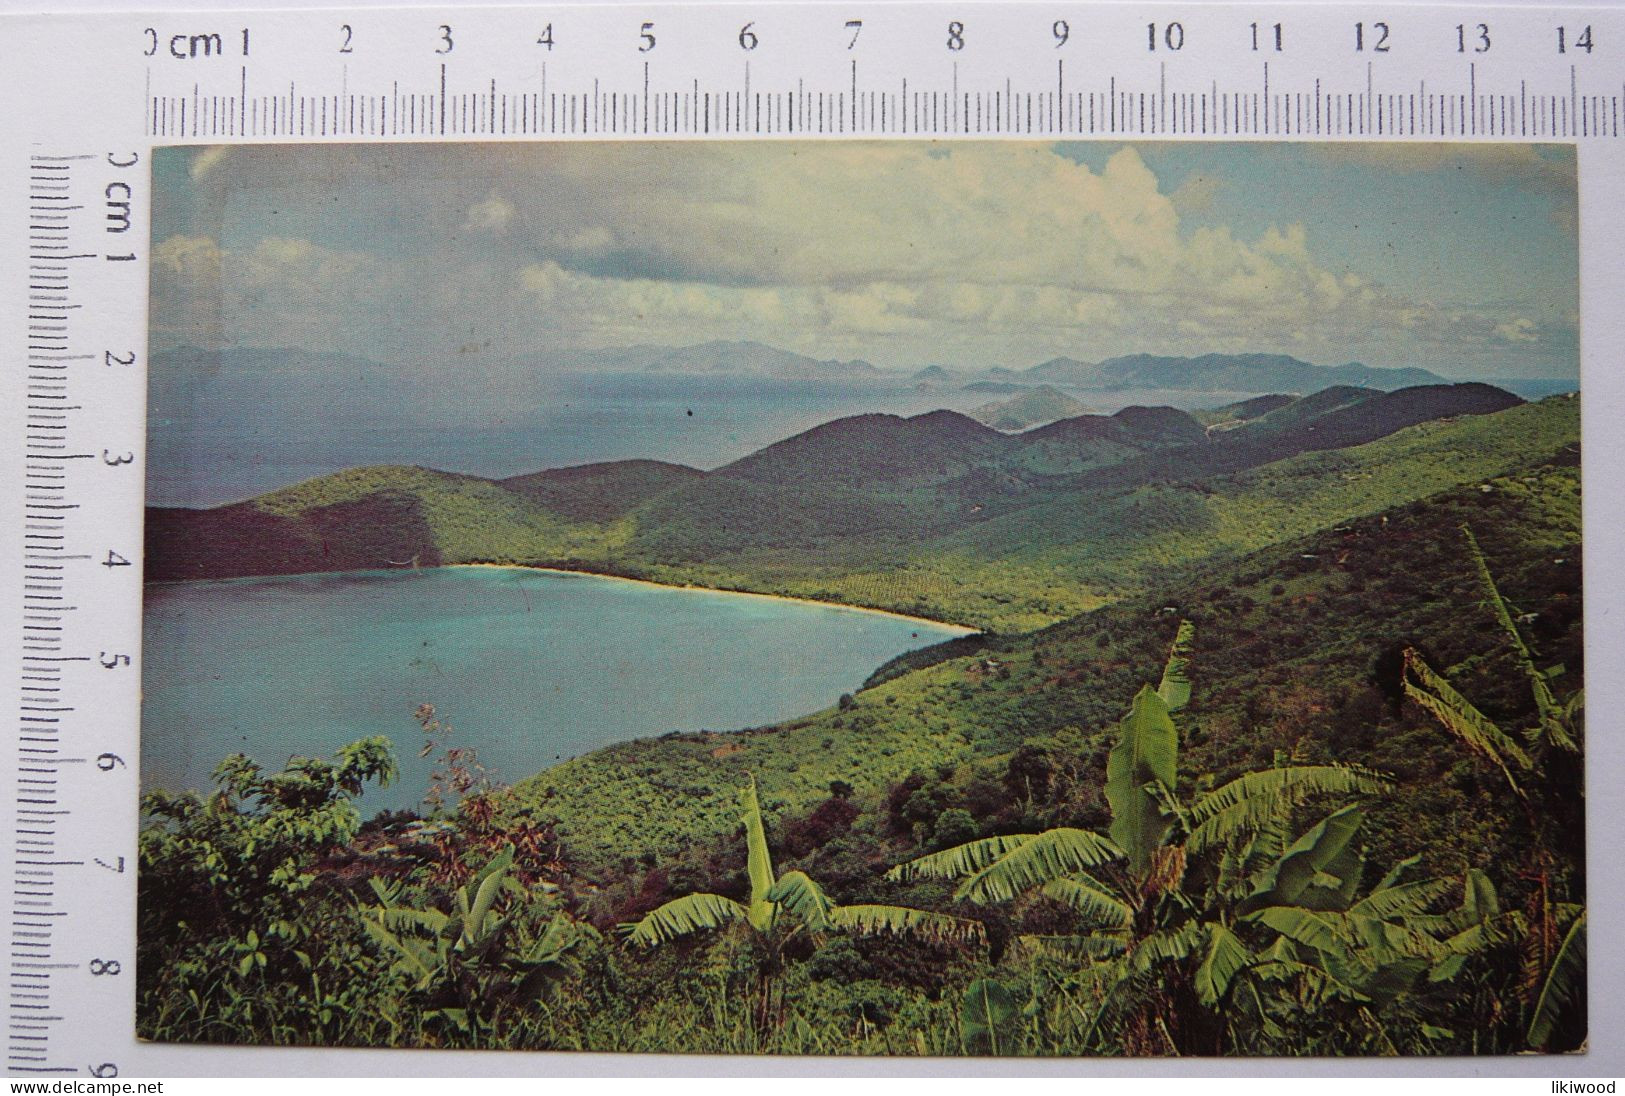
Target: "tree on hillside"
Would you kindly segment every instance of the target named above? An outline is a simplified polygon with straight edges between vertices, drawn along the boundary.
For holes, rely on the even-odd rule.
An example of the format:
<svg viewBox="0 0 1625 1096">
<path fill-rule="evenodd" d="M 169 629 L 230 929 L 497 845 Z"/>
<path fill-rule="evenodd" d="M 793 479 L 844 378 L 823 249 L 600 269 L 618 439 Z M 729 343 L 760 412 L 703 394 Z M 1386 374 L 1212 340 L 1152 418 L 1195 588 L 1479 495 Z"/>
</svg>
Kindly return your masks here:
<svg viewBox="0 0 1625 1096">
<path fill-rule="evenodd" d="M 152 791 L 141 798 L 144 823 L 139 842 L 143 944 L 167 935 L 181 917 L 196 931 L 217 923 L 240 929 L 282 915 L 316 879 L 311 869 L 318 856 L 348 843 L 360 829 L 360 813 L 353 801 L 370 780 L 385 788 L 396 778 L 397 768 L 389 739 L 376 735 L 341 747 L 331 759 L 293 757 L 281 772 L 268 773 L 243 753 L 227 757 L 214 771 L 214 793 Z"/>
<path fill-rule="evenodd" d="M 313 913 L 331 891 L 318 885 L 320 858 L 352 842 L 362 822 L 354 801 L 370 780 L 386 787 L 397 775 L 389 739 L 380 736 L 358 740 L 340 748 L 331 759 L 294 757 L 280 772 L 267 772 L 243 754 L 229 756 L 215 769 L 213 793 L 153 791 L 141 797 L 143 824 L 138 841 L 138 983 L 143 1002 L 154 1009 L 147 1021 L 160 1031 L 172 1025 L 256 1023 L 288 1000 L 267 987 L 300 983 L 299 1004 L 281 1013 L 282 1021 L 306 1040 L 328 1029 L 335 1004 L 347 994 L 308 993 L 311 960 L 344 937 L 346 926 Z"/>
</svg>

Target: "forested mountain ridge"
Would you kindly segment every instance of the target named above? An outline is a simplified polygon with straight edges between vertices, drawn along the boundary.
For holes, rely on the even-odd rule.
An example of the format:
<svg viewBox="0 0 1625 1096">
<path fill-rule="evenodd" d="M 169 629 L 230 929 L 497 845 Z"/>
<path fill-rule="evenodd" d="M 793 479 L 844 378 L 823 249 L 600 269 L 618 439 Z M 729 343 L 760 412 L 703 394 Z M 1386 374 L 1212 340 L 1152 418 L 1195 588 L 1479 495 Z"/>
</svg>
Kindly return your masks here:
<svg viewBox="0 0 1625 1096">
<path fill-rule="evenodd" d="M 544 565 L 842 601 L 1006 629 L 1044 624 L 1139 588 L 1156 569 L 1212 553 L 1248 550 L 1345 517 L 1501 471 L 1572 434 L 1577 402 L 1559 397 L 1530 406 L 1489 385 L 1456 385 L 1296 400 L 1221 432 L 1173 408 L 1127 408 L 1111 416 L 1083 415 L 1010 436 L 948 410 L 914 416 L 864 415 L 831 421 L 708 473 L 657 461 L 620 461 L 541 472 L 500 481 L 397 465 L 352 469 L 213 510 L 150 509 L 147 578 L 155 581 L 480 562 Z M 1156 536 L 1123 536 L 1151 523 Z"/>
</svg>

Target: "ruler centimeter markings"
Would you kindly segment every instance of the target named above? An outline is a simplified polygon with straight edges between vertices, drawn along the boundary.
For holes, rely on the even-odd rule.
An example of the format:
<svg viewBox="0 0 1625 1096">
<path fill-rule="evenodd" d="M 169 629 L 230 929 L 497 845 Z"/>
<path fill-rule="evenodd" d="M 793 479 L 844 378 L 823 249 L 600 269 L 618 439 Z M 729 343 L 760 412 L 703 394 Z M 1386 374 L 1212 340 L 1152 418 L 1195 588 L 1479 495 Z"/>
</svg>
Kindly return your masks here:
<svg viewBox="0 0 1625 1096">
<path fill-rule="evenodd" d="M 68 433 L 71 362 L 85 356 L 70 353 L 73 265 L 85 255 L 72 250 L 69 228 L 73 213 L 83 208 L 73 201 L 73 173 L 84 156 L 30 156 L 27 222 L 26 407 L 22 568 L 22 638 L 17 734 L 8 995 L 7 1064 L 14 1071 L 28 1073 L 78 1073 L 73 1066 L 53 1064 L 47 1052 L 50 1028 L 62 1018 L 53 1009 L 52 978 L 78 964 L 54 961 L 57 930 L 68 911 L 61 908 L 56 869 L 83 865 L 59 858 L 60 821 L 67 812 L 59 796 L 62 716 L 73 708 L 64 702 L 64 664 L 82 656 L 64 654 L 64 622 L 73 606 L 66 604 L 68 517 L 79 504 L 69 501 L 69 462 L 88 455 L 69 452 Z"/>
<path fill-rule="evenodd" d="M 3 647 L 17 703 L 12 768 L 7 1066 L 13 1073 L 152 1074 L 190 1052 L 133 1043 L 136 784 L 148 159 L 152 145 L 189 142 L 576 139 L 1026 138 L 1573 141 L 1611 155 L 1625 124 L 1625 8 L 1468 6 L 859 2 L 284 11 L 176 12 L 7 18 L 24 32 L 0 85 L 32 109 L 8 117 L 26 186 L 8 192 L 27 209 L 4 211 L 13 358 L 0 411 L 18 426 L 5 478 L 20 521 L 13 544 L 17 615 Z M 99 81 L 61 81 L 56 65 L 103 73 Z"/>
<path fill-rule="evenodd" d="M 117 1075 L 113 1062 L 78 1060 L 84 1031 L 108 1025 L 102 1009 L 124 1011 L 120 995 L 104 991 L 87 998 L 82 982 L 113 983 L 130 967 L 129 925 L 110 915 L 130 908 L 134 819 L 133 782 L 117 780 L 129 773 L 133 744 L 90 748 L 113 711 L 133 725 L 135 642 L 131 636 L 139 602 L 139 553 L 129 539 L 139 527 L 138 447 L 128 443 L 142 428 L 140 403 L 130 401 L 136 353 L 123 325 L 141 309 L 129 292 L 145 282 L 137 260 L 145 248 L 127 244 L 146 223 L 135 209 L 139 155 L 33 152 L 26 155 L 26 189 L 14 257 L 21 332 L 20 367 L 7 381 L 22 414 L 21 449 L 11 482 L 21 488 L 21 521 L 16 537 L 18 624 L 13 670 L 17 696 L 12 774 L 6 1065 L 12 1073 Z M 123 673 L 124 683 L 90 682 L 87 671 Z M 121 635 L 120 649 L 100 650 L 91 637 Z M 96 477 L 103 472 L 126 477 L 113 491 Z M 107 622 L 123 617 L 123 632 Z"/>
<path fill-rule="evenodd" d="M 1176 90 L 1123 85 L 1111 76 L 1102 88 L 1068 90 L 1064 61 L 1055 62 L 1054 90 L 939 90 L 858 88 L 855 60 L 851 89 L 808 91 L 803 87 L 775 92 L 690 88 L 639 94 L 594 87 L 565 92 L 501 88 L 493 77 L 481 90 L 448 92 L 443 64 L 439 89 L 402 92 L 397 81 L 388 93 L 302 91 L 295 80 L 283 92 L 249 95 L 246 65 L 239 94 L 203 94 L 201 82 L 182 94 L 150 94 L 145 135 L 161 139 L 446 137 L 819 136 L 941 136 L 1004 135 L 1097 137 L 1480 138 L 1565 140 L 1621 136 L 1621 90 L 1530 92 L 1526 80 L 1500 91 L 1478 91 L 1475 65 L 1470 65 L 1467 91 L 1428 91 L 1425 78 L 1404 89 L 1326 90 L 1318 77 L 1308 89 L 1271 90 L 1266 61 L 1256 89 Z"/>
<path fill-rule="evenodd" d="M 684 10 L 665 7 L 491 9 L 501 28 L 470 41 L 478 12 L 317 13 L 294 25 L 249 21 L 227 30 L 143 26 L 143 133 L 156 141 L 282 139 L 930 136 L 1349 138 L 1570 140 L 1619 137 L 1625 121 L 1625 77 L 1619 62 L 1625 15 L 1616 9 L 1400 8 L 1174 5 L 968 5 L 726 5 Z"/>
</svg>

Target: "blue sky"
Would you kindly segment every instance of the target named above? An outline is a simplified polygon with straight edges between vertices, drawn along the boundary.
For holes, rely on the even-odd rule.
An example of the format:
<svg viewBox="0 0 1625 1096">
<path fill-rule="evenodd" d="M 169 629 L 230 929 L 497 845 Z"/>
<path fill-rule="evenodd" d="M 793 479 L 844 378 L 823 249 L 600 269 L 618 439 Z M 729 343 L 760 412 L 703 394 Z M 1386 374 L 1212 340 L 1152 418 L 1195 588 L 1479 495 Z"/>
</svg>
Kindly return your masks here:
<svg viewBox="0 0 1625 1096">
<path fill-rule="evenodd" d="M 821 358 L 864 358 L 886 367 L 1029 365 L 1060 354 L 1092 361 L 1122 353 L 1272 352 L 1320 362 L 1424 367 L 1452 377 L 1577 376 L 1578 315 L 1574 151 L 1562 146 L 1387 144 L 1223 144 L 830 143 L 274 146 L 160 150 L 154 162 L 153 346 L 237 344 L 348 352 L 408 367 L 591 347 L 750 338 Z"/>
</svg>

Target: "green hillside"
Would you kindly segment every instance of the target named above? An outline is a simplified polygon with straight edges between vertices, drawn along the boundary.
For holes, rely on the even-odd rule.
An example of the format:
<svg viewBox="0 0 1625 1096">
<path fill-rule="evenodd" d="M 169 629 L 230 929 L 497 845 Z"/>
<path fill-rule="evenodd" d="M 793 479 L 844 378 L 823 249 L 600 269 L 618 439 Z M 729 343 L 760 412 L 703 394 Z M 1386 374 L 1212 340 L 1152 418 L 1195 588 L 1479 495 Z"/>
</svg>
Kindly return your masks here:
<svg viewBox="0 0 1625 1096">
<path fill-rule="evenodd" d="M 1330 452 L 1303 454 L 1241 472 L 1180 483 L 1150 484 L 1119 492 L 1077 493 L 980 524 L 932 544 L 933 551 L 981 574 L 1003 563 L 1045 569 L 1099 598 L 1124 589 L 1140 589 L 1167 568 L 1211 557 L 1237 554 L 1467 482 L 1501 474 L 1526 462 L 1533 455 L 1553 454 L 1578 435 L 1578 403 L 1560 398 L 1484 416 L 1419 425 L 1366 445 Z"/>
<path fill-rule="evenodd" d="M 853 603 L 1004 631 L 1037 627 L 1139 591 L 1171 568 L 1216 555 L 1235 555 L 1512 467 L 1531 456 L 1553 451 L 1577 430 L 1577 403 L 1560 397 L 1530 406 L 1488 385 L 1453 385 L 1374 393 L 1348 388 L 1294 401 L 1211 438 L 1199 421 L 1173 408 L 1127 408 L 1111 416 L 1081 416 L 1010 436 L 948 411 L 911 417 L 865 415 L 829 422 L 710 473 L 654 461 L 625 461 L 546 471 L 499 482 L 402 466 L 351 469 L 214 511 L 152 510 L 148 522 L 148 579 L 167 580 L 476 562 L 546 565 Z"/>
<path fill-rule="evenodd" d="M 380 466 L 348 470 L 264 495 L 254 500 L 212 510 L 149 509 L 146 533 L 148 580 L 204 579 L 266 574 L 371 569 L 495 560 L 601 557 L 615 544 L 614 532 L 570 520 L 489 480 L 414 467 Z"/>
<path fill-rule="evenodd" d="M 1463 858 L 1485 867 L 1517 831 L 1494 779 L 1457 772 L 1461 757 L 1426 720 L 1398 710 L 1396 652 L 1405 644 L 1422 646 L 1498 716 L 1525 717 L 1528 702 L 1499 656 L 1491 657 L 1458 527 L 1470 521 L 1512 600 L 1533 618 L 1542 659 L 1568 666 L 1565 690 L 1581 680 L 1578 470 L 1568 458 L 1530 466 L 1367 515 L 1221 564 L 1192 565 L 1145 594 L 1026 635 L 962 640 L 907 656 L 846 704 L 777 726 L 733 734 L 674 735 L 611 747 L 551 768 L 515 787 L 513 808 L 552 819 L 575 857 L 606 870 L 645 851 L 662 858 L 732 830 L 733 792 L 748 771 L 771 793 L 771 810 L 789 818 L 826 799 L 831 779 L 877 795 L 912 772 L 943 773 L 958 788 L 978 772 L 1001 773 L 1015 750 L 1060 737 L 1073 749 L 1104 754 L 1106 729 L 1178 618 L 1196 621 L 1204 687 L 1191 717 L 1190 769 L 1221 779 L 1284 750 L 1310 761 L 1356 761 L 1416 780 L 1403 807 L 1383 816 L 1379 831 L 1427 840 L 1443 862 Z"/>
<path fill-rule="evenodd" d="M 700 470 L 665 462 L 646 460 L 627 460 L 547 470 L 500 481 L 501 486 L 520 494 L 558 515 L 576 521 L 607 523 L 624 516 L 640 503 L 705 476 Z"/>
</svg>

